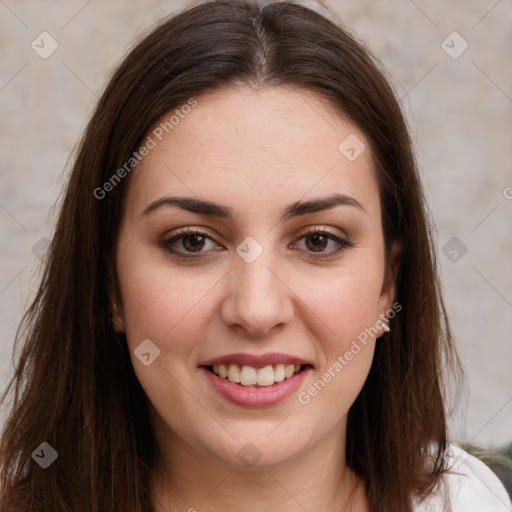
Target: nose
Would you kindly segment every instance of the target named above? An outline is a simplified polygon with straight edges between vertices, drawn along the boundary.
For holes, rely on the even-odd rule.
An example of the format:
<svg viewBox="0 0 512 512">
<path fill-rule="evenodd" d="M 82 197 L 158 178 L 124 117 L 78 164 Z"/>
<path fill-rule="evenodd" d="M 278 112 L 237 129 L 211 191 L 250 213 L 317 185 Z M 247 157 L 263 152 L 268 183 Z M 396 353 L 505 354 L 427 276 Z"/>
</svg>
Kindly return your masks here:
<svg viewBox="0 0 512 512">
<path fill-rule="evenodd" d="M 252 335 L 260 337 L 268 334 L 272 331 L 283 327 L 290 322 L 294 315 L 293 298 L 293 293 L 286 282 L 285 276 L 280 273 L 277 267 L 264 253 L 255 261 L 249 264 L 241 258 L 237 258 L 231 270 L 227 275 L 227 292 L 222 305 L 222 317 L 227 326 L 243 329 Z"/>
</svg>

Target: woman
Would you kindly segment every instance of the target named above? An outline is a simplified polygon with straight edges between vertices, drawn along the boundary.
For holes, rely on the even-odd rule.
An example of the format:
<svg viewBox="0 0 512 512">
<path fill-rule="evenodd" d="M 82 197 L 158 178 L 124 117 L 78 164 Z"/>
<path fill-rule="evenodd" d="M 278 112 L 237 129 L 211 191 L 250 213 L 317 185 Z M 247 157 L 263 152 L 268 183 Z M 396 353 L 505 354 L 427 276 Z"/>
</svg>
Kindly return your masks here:
<svg viewBox="0 0 512 512">
<path fill-rule="evenodd" d="M 19 333 L 25 342 L 13 380 L 14 404 L 2 438 L 2 510 L 125 511 L 301 510 L 402 511 L 437 510 L 510 510 L 505 490 L 489 469 L 447 441 L 444 368 L 456 381 L 461 371 L 441 298 L 432 240 L 407 128 L 393 93 L 370 53 L 342 28 L 315 12 L 295 4 L 221 0 L 195 6 L 166 21 L 135 46 L 110 80 L 84 135 L 67 188 L 40 288 Z"/>
</svg>

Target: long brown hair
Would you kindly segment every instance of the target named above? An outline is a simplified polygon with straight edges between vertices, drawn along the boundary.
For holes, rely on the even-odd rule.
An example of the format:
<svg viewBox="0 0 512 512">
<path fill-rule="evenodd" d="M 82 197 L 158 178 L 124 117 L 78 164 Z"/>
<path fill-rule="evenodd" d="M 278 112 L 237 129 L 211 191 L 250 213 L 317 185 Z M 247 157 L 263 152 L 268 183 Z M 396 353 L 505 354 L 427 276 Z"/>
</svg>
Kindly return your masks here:
<svg viewBox="0 0 512 512">
<path fill-rule="evenodd" d="M 193 6 L 166 20 L 134 46 L 110 79 L 82 138 L 60 207 L 60 213 L 37 293 L 16 335 L 16 346 L 21 345 L 13 377 L 3 397 L 12 396 L 11 410 L 0 445 L 1 511 L 138 512 L 153 510 L 149 498 L 149 475 L 154 447 L 144 393 L 135 376 L 124 335 L 115 334 L 110 323 L 110 294 L 120 300 L 114 261 L 123 201 L 130 171 L 104 194 L 97 192 L 128 162 L 159 118 L 205 92 L 224 85 L 307 88 L 317 92 L 364 130 L 370 142 L 379 187 L 388 264 L 392 241 L 400 240 L 404 249 L 397 277 L 397 301 L 403 308 L 392 321 L 392 331 L 377 344 L 370 375 L 348 414 L 347 464 L 363 478 L 372 512 L 411 512 L 411 495 L 424 496 L 434 488 L 445 470 L 443 460 L 447 439 L 444 368 L 449 376 L 461 373 L 440 291 L 433 238 L 407 127 L 397 100 L 377 60 L 343 25 L 301 5 L 280 1 L 216 0 Z M 58 460 L 45 470 L 31 454 L 45 441 L 58 452 Z M 433 464 L 425 465 L 426 450 L 435 446 Z"/>
</svg>

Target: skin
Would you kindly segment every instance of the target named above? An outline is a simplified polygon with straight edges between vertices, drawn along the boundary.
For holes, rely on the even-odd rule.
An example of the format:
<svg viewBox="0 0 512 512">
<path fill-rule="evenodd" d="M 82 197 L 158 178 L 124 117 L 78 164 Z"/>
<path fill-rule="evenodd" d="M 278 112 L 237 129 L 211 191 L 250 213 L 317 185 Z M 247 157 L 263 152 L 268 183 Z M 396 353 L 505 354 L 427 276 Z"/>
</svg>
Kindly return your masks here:
<svg viewBox="0 0 512 512">
<path fill-rule="evenodd" d="M 314 92 L 280 87 L 255 90 L 225 88 L 197 97 L 198 105 L 153 148 L 130 177 L 117 250 L 117 268 L 120 287 L 115 328 L 126 333 L 135 372 L 150 401 L 150 414 L 158 451 L 152 475 L 152 493 L 157 511 L 192 510 L 296 511 L 369 510 L 361 480 L 344 464 L 347 414 L 368 376 L 376 342 L 383 333 L 382 324 L 374 338 L 307 404 L 299 403 L 296 393 L 277 405 L 257 408 L 237 406 L 218 395 L 197 365 L 208 359 L 237 352 L 256 354 L 280 352 L 307 359 L 315 367 L 298 392 L 306 391 L 348 349 L 360 333 L 377 322 L 391 308 L 395 294 L 394 278 L 386 269 L 379 197 L 368 140 L 359 128 Z M 165 205 L 144 216 L 145 207 L 165 195 L 196 197 L 231 207 L 234 219 L 220 219 Z M 335 192 L 355 198 L 365 210 L 345 205 L 280 221 L 280 211 L 290 203 L 328 196 Z M 185 256 L 176 256 L 162 243 L 184 226 L 199 228 L 209 234 L 202 244 L 192 237 L 178 240 L 171 245 Z M 352 163 L 338 149 L 339 143 L 352 133 L 366 144 L 366 150 Z M 253 237 L 264 251 L 253 263 L 246 263 L 235 250 L 247 236 Z M 146 367 L 134 355 L 135 348 L 148 338 L 160 349 L 160 356 Z M 336 243 L 305 235 L 314 228 L 325 229 L 354 245 L 335 253 Z M 248 443 L 255 445 L 261 457 L 255 466 L 247 467 L 236 453 Z M 202 251 L 197 259 L 190 258 L 192 246 Z M 352 494 L 352 507 L 341 508 Z M 398 247 L 393 247 L 393 259 L 398 259 Z"/>
</svg>

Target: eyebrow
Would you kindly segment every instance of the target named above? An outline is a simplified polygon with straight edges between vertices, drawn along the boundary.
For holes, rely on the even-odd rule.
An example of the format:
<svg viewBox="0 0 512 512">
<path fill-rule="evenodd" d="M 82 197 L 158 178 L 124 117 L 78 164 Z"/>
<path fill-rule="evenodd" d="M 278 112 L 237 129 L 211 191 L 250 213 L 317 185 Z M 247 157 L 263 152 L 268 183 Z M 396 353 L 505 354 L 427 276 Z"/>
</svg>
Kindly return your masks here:
<svg viewBox="0 0 512 512">
<path fill-rule="evenodd" d="M 165 206 L 175 206 L 197 214 L 211 216 L 226 219 L 234 219 L 234 214 L 231 208 L 209 201 L 197 198 L 187 197 L 174 197 L 164 196 L 149 204 L 141 214 L 141 218 L 149 215 L 158 209 Z M 308 214 L 330 209 L 339 206 L 351 206 L 365 213 L 366 212 L 361 203 L 354 198 L 343 194 L 334 194 L 329 196 L 305 201 L 297 201 L 289 205 L 282 210 L 280 220 L 282 221 Z"/>
</svg>

